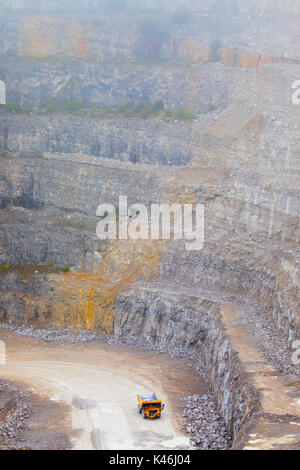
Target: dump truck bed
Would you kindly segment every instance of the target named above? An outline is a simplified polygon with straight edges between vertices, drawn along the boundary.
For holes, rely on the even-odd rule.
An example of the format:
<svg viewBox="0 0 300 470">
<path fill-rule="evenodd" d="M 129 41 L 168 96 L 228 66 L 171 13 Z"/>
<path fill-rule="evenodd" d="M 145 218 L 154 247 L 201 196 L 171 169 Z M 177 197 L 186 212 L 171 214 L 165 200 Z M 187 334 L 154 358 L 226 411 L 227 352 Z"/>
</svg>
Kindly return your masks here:
<svg viewBox="0 0 300 470">
<path fill-rule="evenodd" d="M 159 401 L 159 400 L 156 394 L 151 394 L 153 395 L 139 395 L 140 399 L 145 402 L 148 402 Z"/>
<path fill-rule="evenodd" d="M 140 406 L 142 406 L 146 404 L 161 404 L 163 400 L 159 400 L 156 394 L 148 395 L 140 395 L 138 394 L 137 396 Z"/>
</svg>

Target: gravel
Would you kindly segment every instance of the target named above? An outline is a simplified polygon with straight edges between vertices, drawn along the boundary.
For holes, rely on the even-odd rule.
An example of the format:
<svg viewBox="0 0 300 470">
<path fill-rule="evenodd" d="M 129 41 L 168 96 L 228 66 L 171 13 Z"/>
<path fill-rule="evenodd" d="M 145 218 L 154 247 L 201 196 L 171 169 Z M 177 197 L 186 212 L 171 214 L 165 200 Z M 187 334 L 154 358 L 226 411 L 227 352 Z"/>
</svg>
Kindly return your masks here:
<svg viewBox="0 0 300 470">
<path fill-rule="evenodd" d="M 68 329 L 64 330 L 44 329 L 36 329 L 32 327 L 24 326 L 14 327 L 16 326 L 6 325 L 2 324 L 0 328 L 10 331 L 14 332 L 17 336 L 24 337 L 30 337 L 38 339 L 47 342 L 61 342 L 76 343 L 91 342 L 97 340 L 103 340 L 107 341 L 108 337 L 97 333 L 85 331 L 80 331 L 76 332 Z"/>
<path fill-rule="evenodd" d="M 0 380 L 0 450 L 17 450 L 22 448 L 23 435 L 25 430 L 25 425 L 26 419 L 30 417 L 31 413 L 30 404 L 30 398 L 29 394 L 23 391 L 6 381 Z"/>
<path fill-rule="evenodd" d="M 250 333 L 257 338 L 258 342 L 257 346 L 260 353 L 266 360 L 266 362 L 270 363 L 278 373 L 286 375 L 294 375 L 300 378 L 300 366 L 293 364 L 292 359 L 293 349 L 291 348 L 292 342 L 287 340 L 287 338 L 282 331 L 278 329 L 272 316 L 268 311 L 262 311 L 261 305 L 248 302 L 243 305 L 245 312 L 247 312 L 247 326 Z"/>
<path fill-rule="evenodd" d="M 223 418 L 218 411 L 216 403 L 212 395 L 208 394 L 200 396 L 195 395 L 183 399 L 182 401 L 185 406 L 183 417 L 188 418 L 185 427 L 186 432 L 191 435 L 191 443 L 201 450 L 227 450 L 231 448 L 232 444 L 232 440 L 228 432 Z"/>
</svg>

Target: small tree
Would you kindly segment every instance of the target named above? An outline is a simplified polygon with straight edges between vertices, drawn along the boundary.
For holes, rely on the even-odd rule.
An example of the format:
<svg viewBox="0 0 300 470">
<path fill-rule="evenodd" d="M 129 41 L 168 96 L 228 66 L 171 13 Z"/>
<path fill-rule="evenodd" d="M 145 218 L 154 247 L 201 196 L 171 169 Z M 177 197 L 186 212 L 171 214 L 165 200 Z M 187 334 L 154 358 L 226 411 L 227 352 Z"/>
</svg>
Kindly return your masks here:
<svg viewBox="0 0 300 470">
<path fill-rule="evenodd" d="M 73 112 L 79 111 L 79 110 L 83 108 L 83 104 L 79 101 L 77 100 L 73 100 L 69 102 L 68 101 L 66 108 L 68 111 Z"/>
<path fill-rule="evenodd" d="M 162 100 L 159 100 L 154 103 L 152 109 L 154 114 L 155 113 L 165 110 L 164 109 L 164 104 Z"/>
<path fill-rule="evenodd" d="M 8 102 L 5 106 L 7 111 L 10 112 L 17 113 L 21 112 L 21 105 L 19 103 L 15 102 Z"/>
<path fill-rule="evenodd" d="M 28 114 L 32 113 L 34 109 L 34 105 L 31 103 L 27 104 L 23 109 L 23 112 Z"/>
</svg>

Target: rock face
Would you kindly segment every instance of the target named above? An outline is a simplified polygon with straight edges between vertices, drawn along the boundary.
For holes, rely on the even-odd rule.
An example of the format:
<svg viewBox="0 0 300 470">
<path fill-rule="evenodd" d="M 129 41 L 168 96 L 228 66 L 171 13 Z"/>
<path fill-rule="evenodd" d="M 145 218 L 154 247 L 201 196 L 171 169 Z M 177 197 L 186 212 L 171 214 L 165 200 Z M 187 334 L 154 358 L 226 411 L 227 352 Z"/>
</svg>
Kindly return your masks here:
<svg viewBox="0 0 300 470">
<path fill-rule="evenodd" d="M 283 2 L 270 0 L 263 2 L 248 0 L 189 1 L 184 2 L 189 13 L 188 17 L 181 13 L 179 2 L 159 2 L 131 0 L 122 4 L 127 4 L 127 9 L 113 11 L 105 6 L 108 2 L 96 2 L 88 0 L 79 4 L 75 1 L 71 2 L 52 2 L 50 7 L 47 2 L 36 2 L 32 0 L 15 5 L 15 11 L 27 11 L 30 15 L 11 15 L 8 10 L 2 24 L 5 41 L 2 42 L 2 53 L 43 58 L 58 55 L 85 57 L 121 56 L 130 57 L 137 56 L 145 58 L 161 57 L 200 58 L 205 61 L 210 55 L 216 40 L 221 40 L 226 47 L 232 47 L 273 57 L 282 58 L 299 59 L 299 50 L 297 46 L 297 36 L 299 16 L 299 7 L 297 3 L 287 0 Z M 145 11 L 151 16 L 152 22 L 149 24 L 155 28 L 156 38 L 149 41 L 147 35 L 148 31 L 143 22 Z"/>
<path fill-rule="evenodd" d="M 258 405 L 258 398 L 250 383 L 240 373 L 240 363 L 228 339 L 220 318 L 220 304 L 205 298 L 205 294 L 189 294 L 185 292 L 181 292 L 178 286 L 165 286 L 166 291 L 162 293 L 150 287 L 134 288 L 119 296 L 116 304 L 115 323 L 115 335 L 117 339 L 125 338 L 129 344 L 151 344 L 158 345 L 163 351 L 167 351 L 172 354 L 183 354 L 193 358 L 204 358 L 206 373 L 218 400 L 222 413 L 231 435 L 235 436 L 252 414 Z"/>
<path fill-rule="evenodd" d="M 259 423 L 271 424 L 275 445 L 280 446 L 281 421 L 264 403 L 265 397 L 259 396 L 259 374 L 265 377 L 265 390 L 275 390 L 289 401 L 286 390 L 266 377 L 277 373 L 273 365 L 260 370 L 257 364 L 270 360 L 257 354 L 260 335 L 234 329 L 235 321 L 251 325 L 252 312 L 270 320 L 289 344 L 300 335 L 299 296 L 299 128 L 299 108 L 292 103 L 293 82 L 299 79 L 299 51 L 296 26 L 299 21 L 299 10 L 295 2 L 220 1 L 216 2 L 185 2 L 194 15 L 178 20 L 178 2 L 166 2 L 162 20 L 169 26 L 157 44 L 146 32 L 158 15 L 153 11 L 132 13 L 136 4 L 131 0 L 123 12 L 109 12 L 102 2 L 84 2 L 86 15 L 69 15 L 74 2 L 66 2 L 64 15 L 54 13 L 54 2 L 14 2 L 14 9 L 26 8 L 27 14 L 10 12 L 1 15 L 1 79 L 6 82 L 9 105 L 0 109 L 0 319 L 10 324 L 31 325 L 41 328 L 79 328 L 112 335 L 115 339 L 205 361 L 205 373 L 225 422 L 237 446 L 251 446 L 250 432 L 262 433 Z M 96 236 L 96 207 L 102 202 L 118 205 L 119 195 L 127 195 L 129 203 L 143 203 L 149 208 L 151 203 L 203 203 L 205 207 L 205 243 L 202 251 L 186 251 L 183 241 L 123 241 L 99 242 Z M 126 116 L 124 105 L 148 107 L 160 102 L 158 111 L 149 115 Z M 223 311 L 223 307 L 233 303 L 244 306 L 234 322 Z M 294 403 L 285 413 L 297 417 L 299 411 Z M 102 110 L 102 115 L 90 113 L 95 107 Z M 241 339 L 250 335 L 246 348 Z M 247 422 L 252 430 L 243 435 Z M 246 359 L 251 348 L 250 369 Z M 61 272 L 64 266 L 72 272 Z"/>
</svg>

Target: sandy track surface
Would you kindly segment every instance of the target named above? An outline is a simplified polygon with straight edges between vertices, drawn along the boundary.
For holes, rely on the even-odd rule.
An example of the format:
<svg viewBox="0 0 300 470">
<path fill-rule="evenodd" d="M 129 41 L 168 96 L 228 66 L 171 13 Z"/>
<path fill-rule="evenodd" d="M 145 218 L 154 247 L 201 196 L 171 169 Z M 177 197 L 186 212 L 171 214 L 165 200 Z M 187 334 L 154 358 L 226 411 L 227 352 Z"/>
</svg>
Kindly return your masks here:
<svg viewBox="0 0 300 470">
<path fill-rule="evenodd" d="M 203 386 L 199 380 L 187 366 L 186 361 L 169 359 L 166 356 L 123 348 L 115 349 L 100 342 L 88 344 L 50 344 L 27 338 L 19 338 L 13 334 L 0 331 L 0 339 L 5 341 L 7 346 L 7 363 L 0 366 L 0 378 L 16 380 L 30 386 L 34 392 L 47 399 L 69 405 L 69 425 L 71 441 L 74 449 L 185 449 L 190 448 L 189 438 L 181 429 L 182 421 L 181 417 L 182 411 L 180 399 L 188 395 L 203 392 Z M 156 392 L 164 401 L 166 407 L 160 420 L 144 420 L 137 412 L 136 392 L 145 393 Z"/>
</svg>

